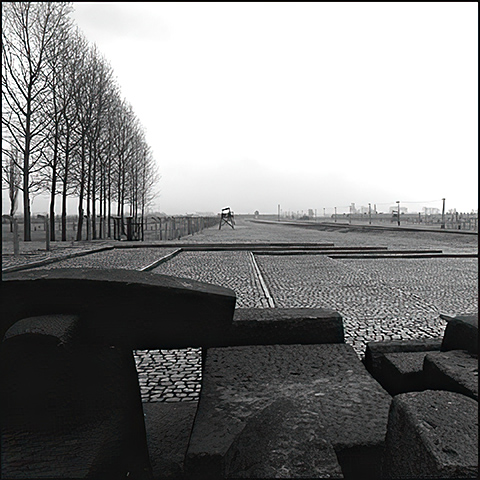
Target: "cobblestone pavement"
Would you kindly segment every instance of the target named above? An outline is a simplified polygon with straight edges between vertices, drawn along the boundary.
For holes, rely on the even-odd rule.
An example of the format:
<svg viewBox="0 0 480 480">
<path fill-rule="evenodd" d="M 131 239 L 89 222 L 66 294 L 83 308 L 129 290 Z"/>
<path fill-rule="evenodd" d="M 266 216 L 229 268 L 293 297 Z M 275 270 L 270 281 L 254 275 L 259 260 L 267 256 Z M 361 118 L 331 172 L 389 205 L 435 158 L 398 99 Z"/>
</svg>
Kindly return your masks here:
<svg viewBox="0 0 480 480">
<path fill-rule="evenodd" d="M 119 249 L 95 253 L 84 256 L 61 260 L 51 264 L 40 267 L 43 269 L 66 268 L 115 268 L 137 270 L 149 265 L 160 258 L 174 251 L 175 248 L 156 248 L 151 248 Z"/>
<path fill-rule="evenodd" d="M 257 261 L 277 307 L 317 307 L 332 308 L 343 316 L 346 342 L 351 344 L 359 356 L 364 355 L 366 341 L 432 337 L 442 337 L 446 322 L 439 318 L 440 313 L 452 315 L 477 311 L 477 259 L 386 259 L 364 260 L 336 260 L 321 256 L 284 256 L 280 257 L 256 255 Z"/>
<path fill-rule="evenodd" d="M 134 353 L 143 401 L 156 402 L 160 401 L 171 402 L 198 400 L 201 384 L 201 353 L 199 349 L 190 348 L 178 350 L 139 350 Z"/>
<path fill-rule="evenodd" d="M 14 257 L 12 242 L 2 241 L 2 269 L 27 264 L 34 262 L 53 259 L 63 256 L 67 254 L 78 253 L 103 247 L 111 243 L 103 241 L 81 242 L 51 242 L 51 247 L 50 251 L 45 251 L 45 242 L 34 241 L 21 243 L 20 254 Z"/>
<path fill-rule="evenodd" d="M 263 294 L 259 280 L 254 271 L 250 253 L 246 251 L 223 251 L 218 252 L 183 252 L 168 262 L 160 265 L 151 272 L 188 278 L 209 283 L 213 283 L 233 289 L 237 295 L 236 308 L 269 307 Z"/>
<path fill-rule="evenodd" d="M 443 334 L 445 322 L 439 319 L 440 312 L 449 315 L 476 312 L 478 308 L 478 260 L 473 258 L 391 259 L 333 259 L 320 255 L 288 255 L 276 256 L 255 254 L 255 258 L 277 307 L 326 307 L 338 310 L 344 318 L 346 342 L 352 345 L 359 356 L 363 355 L 366 341 L 410 338 L 437 337 Z M 423 232 L 355 231 L 333 229 L 321 230 L 275 225 L 257 224 L 239 219 L 235 229 L 212 227 L 192 236 L 182 238 L 179 243 L 288 242 L 331 242 L 338 246 L 385 246 L 391 249 L 440 249 L 449 253 L 476 253 L 478 248 L 478 236 Z M 237 307 L 268 307 L 254 270 L 250 253 L 245 251 L 202 252 L 182 252 L 152 272 L 191 278 L 232 288 L 237 293 Z M 201 353 L 199 349 L 153 350 L 135 352 L 143 401 L 194 401 L 198 399 L 201 377 Z M 138 248 L 113 250 L 62 261 L 41 268 L 79 267 L 139 269 L 170 253 L 175 248 Z"/>
</svg>

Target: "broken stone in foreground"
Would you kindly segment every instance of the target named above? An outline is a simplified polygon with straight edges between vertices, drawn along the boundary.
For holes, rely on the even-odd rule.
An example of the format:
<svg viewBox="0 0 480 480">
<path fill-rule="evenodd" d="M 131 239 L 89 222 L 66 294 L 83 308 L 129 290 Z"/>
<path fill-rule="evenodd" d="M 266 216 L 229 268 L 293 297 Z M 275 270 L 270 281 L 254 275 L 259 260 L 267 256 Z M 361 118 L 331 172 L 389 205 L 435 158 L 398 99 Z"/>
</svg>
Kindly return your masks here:
<svg viewBox="0 0 480 480">
<path fill-rule="evenodd" d="M 321 345 L 279 345 L 214 348 L 207 351 L 201 396 L 186 459 L 186 473 L 196 478 L 231 477 L 244 477 L 250 474 L 280 476 L 279 466 L 281 462 L 276 452 L 286 437 L 291 437 L 302 446 L 293 456 L 299 462 L 289 462 L 287 477 L 313 476 L 316 464 L 325 476 L 329 467 L 331 477 L 338 476 L 338 465 L 331 462 L 332 446 L 344 471 L 353 468 L 367 472 L 370 478 L 378 476 L 386 431 L 387 419 L 391 398 L 367 372 L 352 348 L 345 344 L 325 344 Z M 272 443 L 262 440 L 246 449 L 239 446 L 250 444 L 254 431 L 264 424 L 273 437 Z M 308 445 L 308 439 L 318 443 L 317 458 L 313 458 L 314 452 Z M 309 458 L 311 471 L 304 473 L 302 455 Z M 293 409 L 286 414 L 289 404 Z"/>
<path fill-rule="evenodd" d="M 465 350 L 471 353 L 478 354 L 478 314 L 473 315 L 457 315 L 456 317 L 449 319 L 445 331 L 441 348 L 442 351 L 457 350 Z"/>
<path fill-rule="evenodd" d="M 478 402 L 463 395 L 451 392 L 427 390 L 423 392 L 405 393 L 394 397 L 389 415 L 383 471 L 383 477 L 390 479 L 435 478 L 466 479 L 478 478 Z"/>
</svg>

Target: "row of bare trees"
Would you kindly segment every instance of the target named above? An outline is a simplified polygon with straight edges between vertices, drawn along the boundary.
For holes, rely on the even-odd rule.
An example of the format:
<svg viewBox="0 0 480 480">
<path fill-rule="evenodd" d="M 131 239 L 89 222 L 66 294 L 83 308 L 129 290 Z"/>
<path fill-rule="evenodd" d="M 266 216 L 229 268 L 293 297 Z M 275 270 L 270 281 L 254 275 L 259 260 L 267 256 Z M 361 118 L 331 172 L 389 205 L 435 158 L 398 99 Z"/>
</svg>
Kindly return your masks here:
<svg viewBox="0 0 480 480">
<path fill-rule="evenodd" d="M 2 116 L 3 188 L 8 189 L 13 217 L 19 190 L 23 195 L 24 241 L 31 241 L 31 197 L 40 192 L 48 192 L 50 199 L 50 219 L 51 239 L 55 241 L 55 200 L 61 195 L 61 239 L 66 240 L 67 197 L 78 198 L 77 240 L 82 240 L 82 227 L 85 220 L 87 238 L 111 237 L 110 224 L 111 217 L 128 215 L 142 222 L 146 207 L 152 201 L 158 174 L 151 150 L 146 141 L 144 129 L 128 103 L 122 98 L 111 67 L 94 45 L 89 44 L 70 18 L 73 4 L 62 2 L 2 2 Z"/>
</svg>

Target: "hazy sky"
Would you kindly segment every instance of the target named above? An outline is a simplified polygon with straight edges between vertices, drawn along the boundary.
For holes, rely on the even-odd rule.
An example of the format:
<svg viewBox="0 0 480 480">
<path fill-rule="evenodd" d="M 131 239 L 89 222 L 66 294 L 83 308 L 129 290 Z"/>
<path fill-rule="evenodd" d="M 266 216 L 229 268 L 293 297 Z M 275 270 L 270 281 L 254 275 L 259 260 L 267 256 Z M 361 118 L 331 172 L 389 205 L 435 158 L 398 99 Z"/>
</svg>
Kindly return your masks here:
<svg viewBox="0 0 480 480">
<path fill-rule="evenodd" d="M 74 19 L 89 40 L 95 43 L 112 65 L 122 91 L 145 128 L 161 173 L 156 209 L 173 214 L 200 211 L 217 211 L 228 205 L 237 213 L 276 212 L 278 203 L 283 211 L 294 211 L 340 207 L 376 204 L 385 211 L 399 199 L 411 211 L 426 206 L 441 207 L 441 198 L 446 197 L 446 207 L 469 212 L 478 204 L 478 5 L 474 3 L 118 3 L 74 3 Z"/>
</svg>

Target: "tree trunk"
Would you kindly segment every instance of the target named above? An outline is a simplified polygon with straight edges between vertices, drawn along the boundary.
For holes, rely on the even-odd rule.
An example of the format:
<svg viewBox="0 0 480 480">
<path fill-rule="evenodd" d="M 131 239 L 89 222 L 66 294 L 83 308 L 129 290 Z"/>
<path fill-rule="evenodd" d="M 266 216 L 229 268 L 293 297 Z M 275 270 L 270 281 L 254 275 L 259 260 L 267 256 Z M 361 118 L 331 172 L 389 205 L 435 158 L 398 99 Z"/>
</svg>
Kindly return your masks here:
<svg viewBox="0 0 480 480">
<path fill-rule="evenodd" d="M 78 211 L 79 219 L 78 217 L 77 236 L 77 241 L 81 241 L 82 237 L 83 219 L 83 211 L 84 186 L 85 154 L 85 149 L 83 133 L 82 131 L 82 136 L 81 167 L 80 189 L 79 196 L 79 202 Z"/>
<path fill-rule="evenodd" d="M 62 241 L 67 241 L 67 216 L 66 211 L 67 189 L 68 182 L 69 156 L 69 140 L 70 136 L 67 132 L 66 142 L 65 159 L 65 165 L 63 182 L 62 197 L 62 215 L 61 213 L 62 218 L 61 223 L 62 221 Z"/>
<path fill-rule="evenodd" d="M 29 178 L 30 156 L 30 146 L 31 108 L 30 97 L 31 99 L 31 86 L 29 86 L 28 92 L 27 113 L 26 117 L 25 140 L 25 144 L 23 168 L 23 199 L 24 221 L 24 241 L 31 241 L 31 221 L 30 210 L 29 187 Z"/>
</svg>

